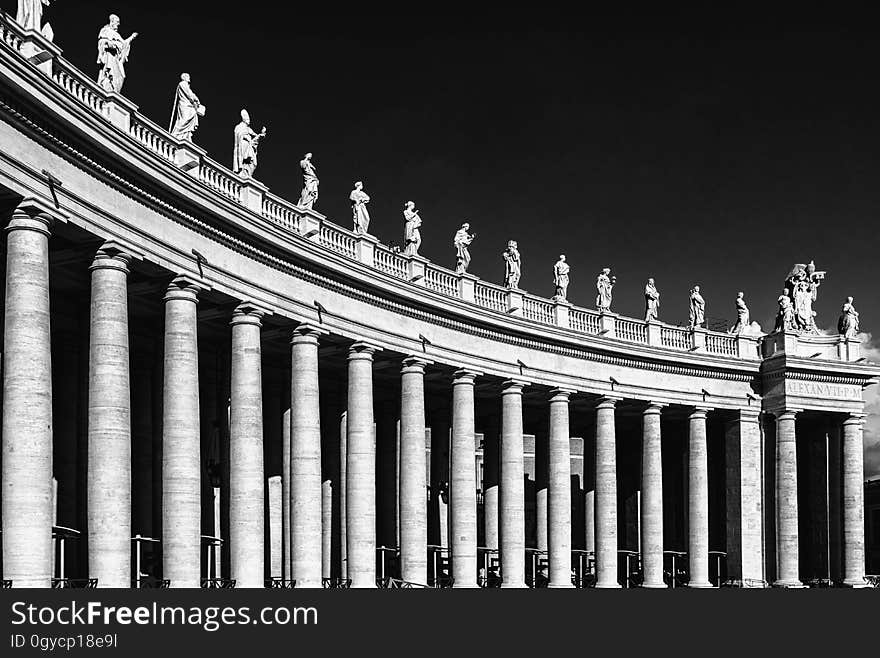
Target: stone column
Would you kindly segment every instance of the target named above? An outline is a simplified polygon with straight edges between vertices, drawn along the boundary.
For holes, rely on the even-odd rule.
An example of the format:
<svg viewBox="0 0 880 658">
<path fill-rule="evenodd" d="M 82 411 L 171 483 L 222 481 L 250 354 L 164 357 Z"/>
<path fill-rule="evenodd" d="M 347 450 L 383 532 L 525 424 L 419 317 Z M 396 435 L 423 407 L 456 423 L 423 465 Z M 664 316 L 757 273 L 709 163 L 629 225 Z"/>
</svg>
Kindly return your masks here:
<svg viewBox="0 0 880 658">
<path fill-rule="evenodd" d="M 288 404 L 284 404 L 285 409 L 282 414 L 282 493 L 282 564 L 283 578 L 287 580 L 291 579 L 291 520 L 290 507 L 291 499 L 290 476 L 290 430 L 291 412 Z"/>
<path fill-rule="evenodd" d="M 91 267 L 91 302 L 90 306 L 87 481 L 89 576 L 98 578 L 99 587 L 129 588 L 131 584 L 131 420 L 127 287 L 128 265 L 132 257 L 116 244 L 105 243 L 98 251 Z"/>
<path fill-rule="evenodd" d="M 499 546 L 499 459 L 499 425 L 497 413 L 488 418 L 484 435 L 483 454 L 483 483 L 484 539 L 486 548 L 498 550 Z"/>
<path fill-rule="evenodd" d="M 525 382 L 514 380 L 508 380 L 503 383 L 502 394 L 502 419 L 500 449 L 501 459 L 501 474 L 499 508 L 499 524 L 502 588 L 525 588 L 525 509 L 523 439 L 522 393 Z"/>
<path fill-rule="evenodd" d="M 843 539 L 844 585 L 852 587 L 866 587 L 865 574 L 865 553 L 863 444 L 863 426 L 865 414 L 852 412 L 843 423 L 843 445 L 842 449 L 843 473 L 842 479 L 843 493 L 842 503 L 843 511 Z"/>
<path fill-rule="evenodd" d="M 572 540 L 571 517 L 571 473 L 569 399 L 573 391 L 566 389 L 555 389 L 551 391 L 549 421 L 548 452 L 548 530 L 549 588 L 571 588 L 571 560 Z"/>
<path fill-rule="evenodd" d="M 535 488 L 535 547 L 540 551 L 548 552 L 548 531 L 549 525 L 548 521 L 549 475 L 549 424 L 548 419 L 542 418 L 537 425 L 534 435 L 534 466 Z"/>
<path fill-rule="evenodd" d="M 263 418 L 261 340 L 261 320 L 266 312 L 244 301 L 235 309 L 232 319 L 229 463 L 230 470 L 229 503 L 230 574 L 239 588 L 260 588 L 264 586 L 264 507 Z"/>
<path fill-rule="evenodd" d="M 346 475 L 347 569 L 352 588 L 376 588 L 376 520 L 375 461 L 372 366 L 375 347 L 359 341 L 350 347 L 348 361 L 348 387 Z"/>
<path fill-rule="evenodd" d="M 454 588 L 477 588 L 477 523 L 476 502 L 474 382 L 479 373 L 467 370 L 457 370 L 454 376 L 453 387 L 452 434 L 450 450 L 450 512 L 451 518 L 449 543 L 453 568 Z"/>
<path fill-rule="evenodd" d="M 424 376 L 427 361 L 419 357 L 411 356 L 404 360 L 401 375 L 400 450 L 399 460 L 400 468 L 399 514 L 400 522 L 400 567 L 402 580 L 427 585 L 427 533 L 426 470 Z"/>
<path fill-rule="evenodd" d="M 616 462 L 615 409 L 618 398 L 602 397 L 597 407 L 596 428 L 596 451 L 595 466 L 596 470 L 594 504 L 595 536 L 594 534 L 597 577 L 596 588 L 618 588 L 617 561 L 618 556 L 617 527 L 617 485 Z"/>
<path fill-rule="evenodd" d="M 708 576 L 709 559 L 708 552 L 709 522 L 707 434 L 706 417 L 709 410 L 705 408 L 696 408 L 689 416 L 688 465 L 688 549 L 689 577 L 688 588 L 706 588 L 711 587 Z"/>
<path fill-rule="evenodd" d="M 13 211 L 7 229 L 7 251 L 3 369 L 2 447 L 2 512 L 3 577 L 12 580 L 15 587 L 49 587 L 53 571 L 52 438 L 52 392 L 51 373 L 48 242 L 54 220 L 47 210 L 26 200 Z"/>
<path fill-rule="evenodd" d="M 291 401 L 290 440 L 291 466 L 290 476 L 291 558 L 292 565 L 291 578 L 296 580 L 296 588 L 320 588 L 322 584 L 322 513 L 321 441 L 318 363 L 318 339 L 323 331 L 309 324 L 301 324 L 293 332 L 291 343 Z M 359 360 L 358 365 L 366 363 L 366 403 L 372 411 L 370 362 L 373 355 L 369 352 L 367 361 Z M 350 360 L 350 377 L 355 380 L 354 373 L 361 377 L 363 368 L 352 368 Z M 364 384 L 360 378 L 355 382 L 359 395 Z M 372 412 L 368 421 L 372 424 Z"/>
<path fill-rule="evenodd" d="M 269 513 L 268 512 L 269 532 L 269 576 L 273 578 L 283 578 L 283 569 L 282 506 L 282 485 L 281 476 L 273 476 L 268 478 L 267 484 Z"/>
<path fill-rule="evenodd" d="M 729 579 L 744 587 L 760 587 L 764 585 L 763 561 L 762 446 L 758 409 L 743 409 L 738 412 L 738 417 L 727 424 L 725 437 L 727 532 L 727 570 Z"/>
<path fill-rule="evenodd" d="M 197 324 L 197 297 L 201 284 L 181 275 L 169 285 L 165 298 L 164 382 L 163 393 L 162 505 L 163 515 L 163 574 L 175 588 L 194 588 L 200 586 L 201 570 L 201 506 L 200 501 L 201 481 Z"/>
<path fill-rule="evenodd" d="M 775 498 L 776 514 L 777 579 L 773 585 L 781 587 L 802 587 L 799 577 L 798 506 L 796 439 L 796 410 L 782 410 L 776 414 L 776 494 Z"/>
<path fill-rule="evenodd" d="M 661 435 L 661 413 L 662 405 L 651 403 L 643 412 L 642 456 L 642 483 L 640 513 L 641 529 L 641 558 L 644 576 L 643 588 L 662 588 L 666 586 L 663 580 L 663 491 Z"/>
</svg>

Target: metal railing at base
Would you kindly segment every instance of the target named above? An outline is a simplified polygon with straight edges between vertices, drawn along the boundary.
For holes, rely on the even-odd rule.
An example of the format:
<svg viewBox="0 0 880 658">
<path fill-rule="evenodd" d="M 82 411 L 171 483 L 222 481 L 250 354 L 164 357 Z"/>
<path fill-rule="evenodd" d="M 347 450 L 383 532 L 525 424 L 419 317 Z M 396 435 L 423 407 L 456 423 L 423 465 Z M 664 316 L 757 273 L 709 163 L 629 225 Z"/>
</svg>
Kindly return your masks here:
<svg viewBox="0 0 880 658">
<path fill-rule="evenodd" d="M 280 577 L 273 577 L 265 580 L 264 584 L 265 588 L 274 588 L 291 589 L 296 587 L 296 579 L 284 579 Z"/>
<path fill-rule="evenodd" d="M 431 589 L 425 584 L 421 584 L 390 577 L 385 579 L 384 584 L 379 585 L 380 588 L 393 589 L 422 588 Z"/>
<path fill-rule="evenodd" d="M 10 579 L 5 579 L 3 580 L 2 581 L 2 589 L 11 589 L 12 587 L 13 581 Z"/>
<path fill-rule="evenodd" d="M 82 579 L 64 578 L 52 578 L 51 585 L 52 589 L 65 589 L 69 588 L 74 589 L 92 589 L 97 588 L 98 578 L 86 578 Z"/>
<path fill-rule="evenodd" d="M 133 580 L 132 585 L 133 587 L 157 589 L 166 589 L 170 588 L 171 583 L 170 579 L 161 579 L 151 576 L 146 576 L 142 574 L 140 580 Z"/>
<path fill-rule="evenodd" d="M 322 578 L 322 587 L 326 589 L 345 589 L 350 588 L 351 584 L 351 579 L 333 578 Z"/>
<path fill-rule="evenodd" d="M 864 576 L 865 580 L 869 587 L 880 588 L 880 575 L 869 574 Z"/>
<path fill-rule="evenodd" d="M 210 589 L 224 589 L 235 588 L 236 584 L 236 580 L 227 578 L 202 578 L 201 583 L 201 588 Z"/>
</svg>

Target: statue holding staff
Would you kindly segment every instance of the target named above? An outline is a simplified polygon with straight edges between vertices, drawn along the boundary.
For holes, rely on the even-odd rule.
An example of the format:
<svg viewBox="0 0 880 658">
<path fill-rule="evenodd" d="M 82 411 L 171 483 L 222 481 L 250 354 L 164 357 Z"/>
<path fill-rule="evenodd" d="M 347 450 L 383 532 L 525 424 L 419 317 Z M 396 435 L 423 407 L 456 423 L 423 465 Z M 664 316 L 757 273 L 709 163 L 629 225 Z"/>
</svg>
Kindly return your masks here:
<svg viewBox="0 0 880 658">
<path fill-rule="evenodd" d="M 859 332 L 859 314 L 856 310 L 853 304 L 853 296 L 847 297 L 842 309 L 838 324 L 838 330 L 840 335 L 848 339 L 855 338 Z"/>
<path fill-rule="evenodd" d="M 471 259 L 468 247 L 477 235 L 469 232 L 470 223 L 464 222 L 456 233 L 453 240 L 453 244 L 456 249 L 456 274 L 462 274 L 466 273 Z"/>
<path fill-rule="evenodd" d="M 655 282 L 653 278 L 649 278 L 646 284 L 645 291 L 646 308 L 645 319 L 646 322 L 655 321 L 659 319 L 660 294 L 655 285 Z"/>
<path fill-rule="evenodd" d="M 413 201 L 409 201 L 405 204 L 403 213 L 405 220 L 404 251 L 407 256 L 412 256 L 417 255 L 422 241 L 420 233 L 420 228 L 422 221 Z"/>
<path fill-rule="evenodd" d="M 566 261 L 566 255 L 560 254 L 559 259 L 554 266 L 554 284 L 556 288 L 556 293 L 554 299 L 561 301 L 567 301 L 567 291 L 570 281 L 569 273 L 570 267 Z"/>
<path fill-rule="evenodd" d="M 303 172 L 304 184 L 300 199 L 297 205 L 302 208 L 307 209 L 313 209 L 313 205 L 317 201 L 318 193 L 319 180 L 316 174 L 316 169 L 311 161 L 312 157 L 312 153 L 310 152 L 305 154 L 303 160 L 301 160 L 300 165 Z"/>
<path fill-rule="evenodd" d="M 370 197 L 363 191 L 363 182 L 357 181 L 353 190 L 350 194 L 350 199 L 352 204 L 353 220 L 354 225 L 353 229 L 356 234 L 364 234 L 368 233 L 370 218 L 366 205 L 370 201 Z M 317 199 L 317 188 L 314 195 Z"/>
<path fill-rule="evenodd" d="M 700 293 L 700 288 L 697 284 L 690 292 L 690 305 L 689 328 L 694 329 L 702 326 L 705 320 L 705 301 Z"/>
<path fill-rule="evenodd" d="M 612 301 L 612 294 L 613 288 L 616 282 L 616 276 L 611 275 L 611 268 L 604 268 L 598 276 L 596 285 L 598 294 L 596 300 L 597 309 L 601 312 L 610 312 Z"/>
<path fill-rule="evenodd" d="M 235 138 L 233 164 L 233 172 L 244 178 L 252 178 L 257 164 L 257 153 L 259 141 L 267 134 L 264 126 L 259 134 L 253 131 L 250 126 L 251 121 L 248 113 L 244 108 L 240 113 L 241 121 L 236 127 L 234 133 Z"/>
<path fill-rule="evenodd" d="M 110 14 L 109 23 L 100 30 L 98 40 L 98 54 L 97 63 L 101 65 L 98 76 L 98 83 L 105 91 L 120 93 L 126 77 L 125 67 L 130 51 L 131 42 L 138 36 L 137 32 L 132 33 L 128 38 L 124 39 L 118 31 L 120 20 L 116 14 Z"/>
<path fill-rule="evenodd" d="M 194 131 L 198 128 L 199 118 L 205 114 L 205 108 L 200 102 L 198 97 L 192 90 L 190 84 L 190 75 L 182 72 L 180 81 L 177 87 L 169 130 L 176 139 L 191 141 Z"/>
<path fill-rule="evenodd" d="M 521 277 L 521 258 L 516 241 L 510 240 L 505 251 L 502 254 L 505 264 L 505 272 L 504 283 L 507 288 L 514 289 L 518 288 L 518 284 Z"/>
</svg>

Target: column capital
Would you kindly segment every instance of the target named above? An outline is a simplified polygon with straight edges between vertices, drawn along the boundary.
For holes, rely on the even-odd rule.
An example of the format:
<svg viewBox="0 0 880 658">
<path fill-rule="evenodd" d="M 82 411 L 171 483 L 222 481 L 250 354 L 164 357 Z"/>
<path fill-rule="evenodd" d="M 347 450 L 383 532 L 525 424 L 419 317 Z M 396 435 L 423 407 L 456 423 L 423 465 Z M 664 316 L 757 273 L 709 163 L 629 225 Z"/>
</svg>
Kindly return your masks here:
<svg viewBox="0 0 880 658">
<path fill-rule="evenodd" d="M 469 369 L 459 369 L 454 372 L 453 379 L 453 384 L 469 384 L 473 385 L 476 378 L 482 375 L 484 373 Z"/>
<path fill-rule="evenodd" d="M 550 390 L 550 402 L 569 402 L 569 399 L 572 394 L 576 393 L 575 389 L 564 388 L 562 387 L 558 387 Z"/>
<path fill-rule="evenodd" d="M 741 408 L 736 411 L 738 415 L 732 422 L 739 422 L 758 423 L 762 412 L 759 408 L 747 407 L 749 408 Z"/>
<path fill-rule="evenodd" d="M 114 240 L 110 240 L 104 242 L 97 251 L 90 270 L 103 269 L 114 269 L 123 271 L 127 274 L 129 271 L 128 266 L 132 260 L 143 260 L 143 255 Z"/>
<path fill-rule="evenodd" d="M 797 414 L 803 410 L 796 408 L 786 408 L 784 409 L 778 409 L 771 412 L 776 418 L 777 422 L 783 420 L 788 420 L 795 421 Z"/>
<path fill-rule="evenodd" d="M 426 367 L 434 362 L 417 355 L 409 355 L 403 359 L 402 364 L 401 373 L 404 374 L 412 373 L 417 374 L 424 374 Z"/>
<path fill-rule="evenodd" d="M 375 353 L 381 351 L 381 348 L 373 344 L 363 341 L 359 341 L 352 344 L 349 348 L 348 360 L 357 360 L 359 359 L 372 361 Z"/>
<path fill-rule="evenodd" d="M 522 394 L 523 388 L 529 385 L 529 382 L 522 380 L 510 378 L 502 382 L 502 395 L 511 394 Z"/>
<path fill-rule="evenodd" d="M 327 335 L 329 331 L 312 323 L 304 322 L 298 325 L 292 330 L 290 344 L 308 343 L 317 343 L 321 336 Z"/>
<path fill-rule="evenodd" d="M 33 197 L 27 197 L 22 200 L 12 212 L 11 218 L 6 227 L 7 232 L 17 230 L 32 230 L 51 235 L 51 231 L 56 223 L 66 223 L 68 219 L 67 215 L 52 205 L 40 199 Z"/>
<path fill-rule="evenodd" d="M 263 316 L 271 314 L 271 311 L 255 303 L 246 300 L 241 302 L 234 310 L 231 318 L 230 325 L 248 324 L 261 326 Z"/>
<path fill-rule="evenodd" d="M 596 409 L 615 409 L 617 402 L 622 401 L 623 397 L 618 396 L 606 395 L 602 395 L 599 399 L 596 405 Z"/>
<path fill-rule="evenodd" d="M 191 301 L 198 304 L 198 294 L 210 289 L 211 286 L 205 282 L 187 275 L 179 275 L 170 283 L 167 289 L 164 301 L 178 300 Z"/>
<path fill-rule="evenodd" d="M 689 419 L 705 419 L 708 413 L 714 410 L 710 407 L 700 406 L 695 406 L 692 410 L 689 415 Z"/>
<path fill-rule="evenodd" d="M 648 401 L 646 408 L 642 411 L 643 415 L 659 415 L 662 413 L 662 409 L 668 406 L 668 404 L 655 402 L 653 401 Z"/>
<path fill-rule="evenodd" d="M 860 425 L 864 423 L 867 416 L 867 414 L 863 412 L 849 412 L 843 422 L 844 425 Z"/>
</svg>

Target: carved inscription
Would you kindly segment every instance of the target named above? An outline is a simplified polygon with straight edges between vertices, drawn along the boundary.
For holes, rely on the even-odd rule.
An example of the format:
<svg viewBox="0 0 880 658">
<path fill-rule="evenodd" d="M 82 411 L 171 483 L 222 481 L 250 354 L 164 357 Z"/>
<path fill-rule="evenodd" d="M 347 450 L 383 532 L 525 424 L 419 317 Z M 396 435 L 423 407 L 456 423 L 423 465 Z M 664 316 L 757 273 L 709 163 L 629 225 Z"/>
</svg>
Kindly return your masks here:
<svg viewBox="0 0 880 658">
<path fill-rule="evenodd" d="M 790 380 L 786 382 L 786 394 L 823 399 L 836 399 L 861 400 L 861 389 L 857 387 L 835 384 L 794 380 Z"/>
</svg>

